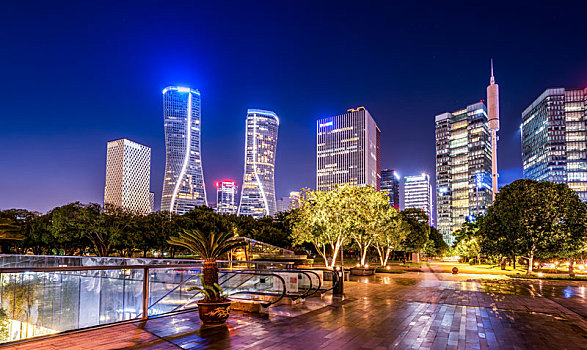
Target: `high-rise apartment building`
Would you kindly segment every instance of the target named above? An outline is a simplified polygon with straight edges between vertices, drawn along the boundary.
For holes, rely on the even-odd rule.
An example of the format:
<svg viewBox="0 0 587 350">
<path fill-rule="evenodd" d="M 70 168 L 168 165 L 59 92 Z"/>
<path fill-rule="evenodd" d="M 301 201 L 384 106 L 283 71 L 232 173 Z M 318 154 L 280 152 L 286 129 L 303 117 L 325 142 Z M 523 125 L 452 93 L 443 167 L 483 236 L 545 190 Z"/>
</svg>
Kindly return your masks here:
<svg viewBox="0 0 587 350">
<path fill-rule="evenodd" d="M 134 213 L 141 214 L 151 213 L 152 209 L 150 201 L 150 180 L 151 148 L 130 140 L 124 138 L 107 142 L 107 152 L 106 175 L 104 198 L 104 205 L 110 205 L 126 209 Z"/>
<path fill-rule="evenodd" d="M 169 86 L 163 90 L 163 103 L 165 138 L 166 160 L 162 195 L 161 210 L 182 214 L 192 210 L 197 206 L 207 205 L 207 200 L 203 172 L 201 150 L 201 105 L 200 92 L 186 87 Z"/>
<path fill-rule="evenodd" d="M 557 183 L 566 183 L 569 187 L 577 192 L 583 201 L 587 201 L 587 89 L 577 89 L 551 88 L 542 93 L 530 106 L 523 111 L 521 128 L 522 140 L 523 175 L 527 178 L 539 181 L 549 181 Z"/>
<path fill-rule="evenodd" d="M 381 172 L 381 183 L 380 187 L 381 191 L 385 192 L 389 197 L 389 205 L 399 210 L 400 208 L 400 177 L 398 173 L 394 170 L 387 169 L 383 169 Z"/>
<path fill-rule="evenodd" d="M 284 212 L 288 211 L 296 206 L 296 200 L 301 197 L 300 196 L 300 192 L 296 191 L 292 191 L 288 197 L 282 197 L 281 199 L 277 200 L 277 212 Z"/>
<path fill-rule="evenodd" d="M 471 221 L 477 216 L 485 213 L 486 209 L 492 202 L 492 188 L 491 184 L 492 162 L 492 151 L 486 106 L 480 102 L 454 112 L 440 114 L 435 117 L 436 127 L 436 176 L 437 198 L 437 227 L 447 243 L 452 245 L 454 232 L 467 220 Z"/>
<path fill-rule="evenodd" d="M 274 176 L 276 151 L 279 122 L 277 115 L 273 112 L 259 109 L 249 109 L 246 118 L 245 159 L 242 190 L 238 212 L 239 215 L 249 215 L 258 218 L 268 215 L 272 215 L 277 211 L 276 206 Z"/>
<path fill-rule="evenodd" d="M 429 174 L 423 174 L 415 176 L 408 176 L 404 177 L 404 209 L 410 208 L 421 209 L 429 216 L 429 225 L 434 227 L 432 193 L 432 189 Z"/>
<path fill-rule="evenodd" d="M 349 109 L 345 114 L 317 120 L 317 167 L 316 186 L 318 190 L 330 190 L 337 185 L 342 184 L 371 185 L 379 191 L 381 166 L 380 155 L 380 131 L 370 113 L 363 106 L 356 109 Z"/>
<path fill-rule="evenodd" d="M 238 209 L 236 200 L 238 191 L 238 187 L 234 181 L 229 181 L 225 180 L 225 181 L 216 182 L 217 196 L 217 202 L 215 212 L 222 214 L 236 214 Z"/>
</svg>

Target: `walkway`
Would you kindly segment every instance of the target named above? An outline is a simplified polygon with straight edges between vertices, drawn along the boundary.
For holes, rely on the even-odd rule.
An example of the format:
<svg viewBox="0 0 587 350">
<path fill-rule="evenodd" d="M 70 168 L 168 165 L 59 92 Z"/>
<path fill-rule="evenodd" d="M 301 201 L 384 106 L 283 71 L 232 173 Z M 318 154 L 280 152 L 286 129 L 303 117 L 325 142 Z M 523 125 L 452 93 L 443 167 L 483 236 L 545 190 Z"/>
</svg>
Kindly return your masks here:
<svg viewBox="0 0 587 350">
<path fill-rule="evenodd" d="M 483 279 L 491 276 L 455 276 L 430 272 L 383 275 L 359 282 L 345 283 L 345 300 L 311 300 L 304 306 L 275 308 L 269 317 L 260 317 L 234 312 L 226 327 L 201 328 L 197 315 L 189 313 L 149 320 L 145 325 L 140 322 L 62 336 L 18 345 L 16 349 L 171 349 L 175 348 L 250 349 L 404 349 L 587 349 L 587 311 L 585 283 L 562 282 L 526 282 L 498 279 L 493 280 Z"/>
</svg>

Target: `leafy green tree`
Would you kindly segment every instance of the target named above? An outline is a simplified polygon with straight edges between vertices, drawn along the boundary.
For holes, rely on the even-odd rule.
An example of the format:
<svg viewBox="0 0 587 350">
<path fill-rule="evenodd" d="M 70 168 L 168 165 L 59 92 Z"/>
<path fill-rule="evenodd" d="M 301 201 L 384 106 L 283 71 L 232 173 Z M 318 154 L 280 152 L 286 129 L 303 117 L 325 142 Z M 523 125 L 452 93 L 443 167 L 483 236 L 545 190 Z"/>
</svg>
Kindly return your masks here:
<svg viewBox="0 0 587 350">
<path fill-rule="evenodd" d="M 487 215 L 482 222 L 480 232 L 485 237 L 482 249 L 513 255 L 519 254 L 528 259 L 528 274 L 532 273 L 535 258 L 549 258 L 555 256 L 570 256 L 577 253 L 580 247 L 581 238 L 585 236 L 586 224 L 585 207 L 580 201 L 578 195 L 564 184 L 557 184 L 524 179 L 516 181 L 502 188 L 496 198 L 495 202 L 488 209 Z"/>
<path fill-rule="evenodd" d="M 381 219 L 384 219 L 383 224 L 380 231 L 375 235 L 374 246 L 378 254 L 381 266 L 386 266 L 391 252 L 402 244 L 406 237 L 407 231 L 404 227 L 403 217 L 398 210 L 392 207 L 387 207 L 382 214 Z"/>
<path fill-rule="evenodd" d="M 424 247 L 424 251 L 428 257 L 438 256 L 442 256 L 448 253 L 449 248 L 448 244 L 444 240 L 442 235 L 435 227 L 430 227 L 429 232 L 429 238 Z"/>
<path fill-rule="evenodd" d="M 293 234 L 294 246 L 307 242 L 312 243 L 318 253 L 324 259 L 326 267 L 331 268 L 335 266 L 337 257 L 344 244 L 350 240 L 352 231 L 357 228 L 357 216 L 355 212 L 356 186 L 348 185 L 341 185 L 330 191 L 323 191 L 303 190 L 296 204 L 296 209 L 292 212 Z"/>
<path fill-rule="evenodd" d="M 428 215 L 423 210 L 414 208 L 406 208 L 401 214 L 405 223 L 404 227 L 406 231 L 405 240 L 401 243 L 406 252 L 410 252 L 415 253 L 418 260 L 420 251 L 423 249 L 427 241 L 428 241 L 430 228 Z"/>
</svg>

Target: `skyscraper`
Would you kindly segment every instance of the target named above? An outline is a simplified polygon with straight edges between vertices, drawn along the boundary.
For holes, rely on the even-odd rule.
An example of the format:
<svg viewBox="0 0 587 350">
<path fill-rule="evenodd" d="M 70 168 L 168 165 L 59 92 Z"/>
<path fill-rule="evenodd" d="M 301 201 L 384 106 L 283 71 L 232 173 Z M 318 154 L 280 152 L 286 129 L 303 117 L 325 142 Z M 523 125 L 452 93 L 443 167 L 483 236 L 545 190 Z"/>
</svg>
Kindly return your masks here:
<svg viewBox="0 0 587 350">
<path fill-rule="evenodd" d="M 288 197 L 282 197 L 281 199 L 277 200 L 277 211 L 280 212 L 285 212 L 291 209 L 296 206 L 296 201 L 300 196 L 300 192 L 296 191 L 292 191 Z"/>
<path fill-rule="evenodd" d="M 124 138 L 107 142 L 106 180 L 104 194 L 104 205 L 111 205 L 123 208 L 138 214 L 143 214 L 150 213 L 152 209 L 150 201 L 150 178 L 151 148 L 130 140 Z"/>
<path fill-rule="evenodd" d="M 216 182 L 217 196 L 217 205 L 215 211 L 221 214 L 236 214 L 238 209 L 236 200 L 238 189 L 238 187 L 234 181 L 229 181 L 225 180 L 220 182 Z"/>
<path fill-rule="evenodd" d="M 396 209 L 400 209 L 400 193 L 399 182 L 400 178 L 398 174 L 395 170 L 385 169 L 381 171 L 381 191 L 385 192 L 389 197 L 389 204 Z"/>
<path fill-rule="evenodd" d="M 370 185 L 379 190 L 381 177 L 380 148 L 380 131 L 370 113 L 363 106 L 356 109 L 349 109 L 345 114 L 317 120 L 317 167 L 316 186 L 318 190 L 330 190 L 337 185 L 342 184 Z"/>
<path fill-rule="evenodd" d="M 166 161 L 162 197 L 161 210 L 183 214 L 193 209 L 197 206 L 207 205 L 207 202 L 201 157 L 201 101 L 199 91 L 184 87 L 171 86 L 163 89 L 163 104 L 166 154 Z"/>
<path fill-rule="evenodd" d="M 521 127 L 522 141 L 523 174 L 525 178 L 533 179 L 539 181 L 549 181 L 557 183 L 564 183 L 577 192 L 583 201 L 587 201 L 587 89 L 577 89 L 551 88 L 542 93 L 532 104 L 522 112 L 522 123 Z"/>
<path fill-rule="evenodd" d="M 454 112 L 440 114 L 435 117 L 436 127 L 436 175 L 437 197 L 437 227 L 447 243 L 452 244 L 454 231 L 459 228 L 467 220 L 471 221 L 478 215 L 485 213 L 486 209 L 492 202 L 492 187 L 491 183 L 492 161 L 492 152 L 486 107 L 480 102 Z"/>
<path fill-rule="evenodd" d="M 498 181 L 497 158 L 497 143 L 498 139 L 497 134 L 499 130 L 499 86 L 495 83 L 495 79 L 493 73 L 493 60 L 491 60 L 491 71 L 490 84 L 487 88 L 488 112 L 488 126 L 491 135 L 492 157 L 492 172 L 491 176 L 492 180 L 492 200 L 495 200 L 496 193 L 498 192 Z"/>
<path fill-rule="evenodd" d="M 276 211 L 274 175 L 275 161 L 279 122 L 277 115 L 273 112 L 259 109 L 249 109 L 246 118 L 245 159 L 244 172 L 242 190 L 238 212 L 239 215 L 249 215 L 258 218 L 268 215 L 273 215 Z"/>
<path fill-rule="evenodd" d="M 404 208 L 412 208 L 424 210 L 429 218 L 429 225 L 434 226 L 432 196 L 432 189 L 429 174 L 423 174 L 415 176 L 406 176 L 404 179 Z"/>
</svg>

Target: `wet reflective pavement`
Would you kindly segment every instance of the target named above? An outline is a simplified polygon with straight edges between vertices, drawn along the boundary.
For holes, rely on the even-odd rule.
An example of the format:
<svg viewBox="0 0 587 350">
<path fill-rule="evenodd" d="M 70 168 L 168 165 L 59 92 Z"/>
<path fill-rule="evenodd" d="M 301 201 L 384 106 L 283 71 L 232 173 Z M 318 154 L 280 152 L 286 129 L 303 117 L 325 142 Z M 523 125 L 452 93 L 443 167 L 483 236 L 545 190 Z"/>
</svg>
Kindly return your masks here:
<svg viewBox="0 0 587 350">
<path fill-rule="evenodd" d="M 483 275 L 455 275 L 426 272 L 422 273 L 411 272 L 403 274 L 382 274 L 345 283 L 345 299 L 325 298 L 310 298 L 306 304 L 274 307 L 270 315 L 263 317 L 234 312 L 226 326 L 202 328 L 196 314 L 192 312 L 140 322 L 77 333 L 18 345 L 18 349 L 114 349 L 127 348 L 144 349 L 203 348 L 224 349 L 228 348 L 247 349 L 497 349 L 587 349 L 587 327 L 586 282 L 513 280 L 501 276 Z"/>
</svg>

